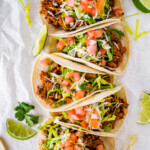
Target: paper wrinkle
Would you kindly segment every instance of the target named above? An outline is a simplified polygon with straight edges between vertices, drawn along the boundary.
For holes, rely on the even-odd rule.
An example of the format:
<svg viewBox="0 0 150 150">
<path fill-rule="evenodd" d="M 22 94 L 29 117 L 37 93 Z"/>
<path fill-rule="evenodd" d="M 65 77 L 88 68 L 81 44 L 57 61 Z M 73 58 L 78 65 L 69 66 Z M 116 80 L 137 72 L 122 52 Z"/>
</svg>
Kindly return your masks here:
<svg viewBox="0 0 150 150">
<path fill-rule="evenodd" d="M 49 114 L 37 104 L 34 98 L 32 91 L 31 80 L 31 76 L 33 65 L 35 59 L 32 55 L 32 48 L 36 39 L 41 26 L 40 18 L 38 12 L 38 0 L 33 0 L 24 1 L 26 6 L 28 2 L 31 4 L 31 9 L 30 13 L 32 25 L 28 27 L 24 11 L 19 1 L 20 0 L 0 0 L 0 137 L 3 137 L 10 150 L 37 150 L 37 136 L 25 141 L 21 141 L 14 139 L 8 135 L 5 126 L 7 118 L 14 118 L 14 109 L 18 104 L 18 102 L 24 101 L 28 103 L 32 104 L 37 108 L 30 114 L 42 115 L 43 121 L 46 120 Z M 126 87 L 129 105 L 129 112 L 126 119 L 125 123 L 120 131 L 117 135 L 117 150 L 123 150 L 124 146 L 129 144 L 130 136 L 137 133 L 137 139 L 133 148 L 133 150 L 150 149 L 149 139 L 150 135 L 150 124 L 143 126 L 136 123 L 138 116 L 140 100 L 140 95 L 143 90 L 150 93 L 150 59 L 149 61 L 150 53 L 150 33 L 135 41 L 133 40 L 133 36 L 130 37 L 131 41 L 131 45 L 132 49 L 129 64 L 125 72 L 120 79 Z M 139 33 L 145 31 L 150 32 L 150 14 L 145 14 L 138 11 L 133 5 L 132 1 L 122 0 L 125 11 L 125 16 L 130 15 L 139 12 L 140 15 L 126 19 L 134 33 L 135 31 L 136 23 L 136 19 L 140 19 L 140 24 Z M 33 128 L 36 129 L 37 125 Z"/>
</svg>

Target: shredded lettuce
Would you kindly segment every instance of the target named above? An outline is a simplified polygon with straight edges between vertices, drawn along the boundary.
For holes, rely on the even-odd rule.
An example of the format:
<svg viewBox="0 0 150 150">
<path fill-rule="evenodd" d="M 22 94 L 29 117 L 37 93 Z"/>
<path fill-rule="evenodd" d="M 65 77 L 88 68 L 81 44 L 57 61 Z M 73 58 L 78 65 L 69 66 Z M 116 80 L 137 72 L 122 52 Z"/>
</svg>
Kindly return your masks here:
<svg viewBox="0 0 150 150">
<path fill-rule="evenodd" d="M 105 131 L 103 132 L 107 132 L 111 130 L 112 128 L 112 123 L 109 123 L 103 130 Z"/>
<path fill-rule="evenodd" d="M 134 38 L 135 41 L 141 37 L 142 36 L 147 34 L 149 32 L 144 31 L 139 34 L 138 35 L 139 27 L 139 19 L 137 19 L 136 24 L 136 29 L 135 33 Z"/>
<path fill-rule="evenodd" d="M 122 18 L 123 21 L 127 18 L 134 16 L 139 15 L 139 13 L 137 13 L 123 17 Z"/>
<path fill-rule="evenodd" d="M 25 11 L 25 13 L 28 25 L 30 26 L 32 24 L 31 21 L 29 13 L 30 11 L 30 6 L 29 2 L 25 8 L 25 6 L 23 0 L 20 0 L 20 2 L 22 5 Z"/>
</svg>

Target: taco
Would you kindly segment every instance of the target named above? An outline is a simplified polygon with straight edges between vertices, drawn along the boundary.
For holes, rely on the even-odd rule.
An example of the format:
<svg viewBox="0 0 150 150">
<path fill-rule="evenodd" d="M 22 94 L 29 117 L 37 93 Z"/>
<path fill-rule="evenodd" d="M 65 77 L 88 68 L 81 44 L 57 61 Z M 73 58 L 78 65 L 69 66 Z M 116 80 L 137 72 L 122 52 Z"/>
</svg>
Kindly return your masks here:
<svg viewBox="0 0 150 150">
<path fill-rule="evenodd" d="M 71 33 L 75 33 L 82 30 L 96 25 L 114 21 L 118 19 L 123 15 L 123 11 L 122 7 L 121 2 L 120 0 L 67 0 L 63 1 L 59 0 L 40 0 L 39 3 L 39 11 L 43 24 L 48 24 L 50 34 L 58 34 Z M 68 31 L 68 32 L 66 32 L 64 31 Z M 71 32 L 69 32 L 69 31 L 73 31 Z"/>
<path fill-rule="evenodd" d="M 86 99 L 92 99 L 92 95 L 96 94 L 97 93 L 102 93 L 107 90 L 114 89 L 116 85 L 114 82 L 114 76 L 112 75 L 106 74 L 102 74 L 98 71 L 83 65 L 75 63 L 69 60 L 63 58 L 58 57 L 54 56 L 56 55 L 43 53 L 37 59 L 33 70 L 32 81 L 33 91 L 38 102 L 45 108 L 50 111 L 60 111 L 64 109 L 68 108 Z"/>
<path fill-rule="evenodd" d="M 89 101 L 87 100 L 70 108 L 69 110 L 58 112 L 50 112 L 51 117 L 55 117 L 55 122 L 60 122 L 67 125 L 71 127 L 76 127 L 74 128 L 81 129 L 82 127 L 82 130 L 88 131 L 94 134 L 102 134 L 99 132 L 109 132 L 115 134 L 121 127 L 124 121 L 128 111 L 128 105 L 125 90 L 124 88 L 120 86 L 120 88 L 116 93 L 105 95 L 107 97 L 102 97 L 98 99 L 97 98 L 96 94 L 94 97 L 93 95 L 93 99 Z"/>
<path fill-rule="evenodd" d="M 115 150 L 115 144 L 116 142 L 114 137 L 103 137 L 96 135 L 91 134 L 86 132 L 80 131 L 72 128 L 68 128 L 67 126 L 56 124 L 52 122 L 51 123 L 51 119 L 46 122 L 45 122 L 43 126 L 42 126 L 38 128 L 42 131 L 41 132 L 38 139 L 38 150 L 79 150 Z"/>
<path fill-rule="evenodd" d="M 129 39 L 126 31 L 122 23 L 118 22 L 116 23 L 110 23 L 106 25 L 100 25 L 83 31 L 75 34 L 74 35 L 52 36 L 50 38 L 48 43 L 47 41 L 46 48 L 47 52 L 51 53 L 55 53 L 55 55 L 69 59 L 75 61 L 79 63 L 82 63 L 88 66 L 101 71 L 103 72 L 110 73 L 117 75 L 121 74 L 125 69 L 127 65 L 130 53 L 130 48 Z"/>
</svg>

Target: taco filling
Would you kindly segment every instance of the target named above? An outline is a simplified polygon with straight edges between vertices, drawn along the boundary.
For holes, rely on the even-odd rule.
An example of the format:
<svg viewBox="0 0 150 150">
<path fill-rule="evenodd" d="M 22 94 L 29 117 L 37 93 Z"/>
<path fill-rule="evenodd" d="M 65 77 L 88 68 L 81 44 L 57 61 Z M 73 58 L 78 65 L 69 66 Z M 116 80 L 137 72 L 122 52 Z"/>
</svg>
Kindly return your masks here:
<svg viewBox="0 0 150 150">
<path fill-rule="evenodd" d="M 59 118 L 62 121 L 66 123 L 69 123 L 77 125 L 90 130 L 96 131 L 100 131 L 107 132 L 111 130 L 112 129 L 114 129 L 117 121 L 122 119 L 126 116 L 128 105 L 127 101 L 118 97 L 118 93 L 113 95 L 112 95 L 101 100 L 96 103 L 81 107 L 78 107 L 74 109 L 66 111 L 61 112 Z M 58 120 L 57 116 L 56 118 L 56 122 Z"/>
<path fill-rule="evenodd" d="M 63 0 L 65 1 L 57 0 L 42 0 L 41 2 L 41 6 L 40 13 L 44 18 L 48 24 L 51 24 L 57 27 L 61 27 L 63 30 L 67 31 L 72 30 L 76 30 L 77 27 L 85 26 L 90 25 L 115 16 L 119 17 L 120 16 L 123 14 L 123 10 L 120 8 L 114 9 L 114 0 Z"/>
<path fill-rule="evenodd" d="M 112 69 L 113 70 L 117 68 L 120 64 L 123 58 L 124 53 L 126 52 L 126 48 L 122 45 L 121 39 L 124 35 L 124 33 L 119 30 L 115 29 L 110 29 L 104 28 L 106 29 L 91 30 L 86 33 L 81 34 L 73 37 L 63 38 L 58 38 L 58 42 L 56 47 L 58 51 L 62 51 L 61 52 L 71 56 L 74 57 L 83 59 L 87 61 L 95 64 L 99 66 L 104 67 L 111 70 Z"/>
<path fill-rule="evenodd" d="M 41 71 L 40 75 L 40 79 L 41 83 L 37 87 L 37 95 L 46 102 L 53 107 L 58 107 L 63 105 L 68 104 L 74 101 L 77 101 L 95 92 L 97 92 L 101 90 L 108 89 L 115 87 L 116 86 L 112 84 L 112 75 L 104 75 L 87 73 L 83 73 L 72 70 L 64 67 L 52 61 L 48 58 L 45 59 L 40 62 L 45 66 L 47 67 L 47 71 Z"/>
<path fill-rule="evenodd" d="M 49 122 L 44 124 L 44 125 L 38 128 L 41 129 L 42 133 L 45 137 L 40 144 L 40 148 L 41 147 L 45 150 L 104 150 L 105 148 L 105 146 L 103 142 L 99 136 L 88 134 L 84 132 L 79 131 L 64 127 L 57 124 L 51 123 L 51 119 Z"/>
</svg>

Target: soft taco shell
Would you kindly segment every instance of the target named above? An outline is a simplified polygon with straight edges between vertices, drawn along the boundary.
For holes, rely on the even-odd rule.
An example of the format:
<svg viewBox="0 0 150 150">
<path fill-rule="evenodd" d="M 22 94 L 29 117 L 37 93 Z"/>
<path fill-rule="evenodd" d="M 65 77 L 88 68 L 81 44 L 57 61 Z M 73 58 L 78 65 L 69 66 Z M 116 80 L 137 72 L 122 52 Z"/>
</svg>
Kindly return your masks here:
<svg viewBox="0 0 150 150">
<path fill-rule="evenodd" d="M 89 99 L 77 104 L 76 105 L 69 108 L 69 109 L 73 109 L 79 107 L 87 105 L 92 104 L 111 95 L 119 91 L 119 94 L 121 98 L 127 101 L 127 97 L 126 95 L 125 88 L 122 86 L 118 86 L 118 87 L 113 89 L 109 91 L 106 91 L 100 94 L 97 94 L 92 97 L 92 99 Z M 83 130 L 86 131 L 96 135 L 104 136 L 107 135 L 109 137 L 111 137 L 111 134 L 108 133 L 116 134 L 119 131 L 123 124 L 125 119 L 126 115 L 125 117 L 124 118 L 124 119 L 118 120 L 115 125 L 115 128 L 111 130 L 108 132 L 93 131 L 86 129 Z M 70 127 L 74 127 L 78 129 L 82 126 L 75 125 L 70 123 L 59 122 L 62 123 Z M 50 116 L 53 117 L 57 116 L 59 112 L 50 112 Z M 128 108 L 126 111 L 126 114 L 127 116 L 128 110 Z"/>
<path fill-rule="evenodd" d="M 116 140 L 114 136 L 110 137 L 105 136 L 101 136 L 101 140 L 104 142 L 105 150 L 111 150 L 109 149 L 114 150 L 116 149 Z M 44 149 L 40 147 L 42 146 L 39 146 L 42 144 L 42 140 L 43 142 L 46 138 L 46 136 L 41 132 L 40 131 L 38 138 L 38 150 L 42 150 Z M 69 128 L 70 127 L 62 124 L 61 125 L 65 126 Z M 79 129 L 71 128 L 77 130 Z"/>
<path fill-rule="evenodd" d="M 103 67 L 101 67 L 93 63 L 87 61 L 83 59 L 73 57 L 63 53 L 61 53 L 56 50 L 57 40 L 54 36 L 49 37 L 49 43 L 47 42 L 45 49 L 47 53 L 53 53 L 58 56 L 75 61 L 75 62 L 84 64 L 92 68 L 96 69 L 100 71 L 105 72 L 110 74 L 119 75 L 124 71 L 128 63 L 128 62 L 130 55 L 130 43 L 128 35 L 126 30 L 123 24 L 119 21 L 120 22 L 110 23 L 96 26 L 77 33 L 71 36 L 74 36 L 82 34 L 88 32 L 88 30 L 94 30 L 104 28 L 106 27 L 110 29 L 117 29 L 123 32 L 125 35 L 121 40 L 123 46 L 127 49 L 123 56 L 123 59 L 118 68 L 114 69 L 115 70 L 110 70 Z M 61 37 L 67 37 L 67 35 L 62 35 L 64 36 L 58 36 Z"/>
<path fill-rule="evenodd" d="M 100 24 L 106 24 L 104 23 L 114 22 L 118 20 L 116 17 L 114 17 L 107 19 L 104 20 L 96 23 L 94 24 L 89 25 L 85 27 L 81 27 L 83 26 L 77 28 L 76 30 L 72 31 L 63 31 L 65 30 L 58 28 L 60 27 L 56 27 L 51 24 L 48 24 L 45 18 L 45 16 L 40 14 L 40 17 L 43 24 L 47 24 L 48 26 L 48 32 L 49 36 L 51 34 L 55 34 L 62 35 L 67 34 L 67 35 L 76 33 L 85 29 L 87 29 L 91 27 L 96 26 Z M 112 8 L 116 9 L 118 8 L 122 9 L 122 5 L 121 0 L 114 0 L 114 7 Z M 41 10 L 41 2 L 44 0 L 39 0 L 39 14 Z"/>
<path fill-rule="evenodd" d="M 98 93 L 102 93 L 108 90 L 96 91 L 94 92 L 90 95 L 86 97 L 81 99 L 78 101 L 73 102 L 69 104 L 64 105 L 57 108 L 54 108 L 52 107 L 38 96 L 36 93 L 37 89 L 37 86 L 41 84 L 40 77 L 39 75 L 41 71 L 42 70 L 46 71 L 48 69 L 41 64 L 41 60 L 48 58 L 61 65 L 64 67 L 81 72 L 90 73 L 103 74 L 105 74 L 101 72 L 92 68 L 90 68 L 84 65 L 73 62 L 73 61 L 62 58 L 59 57 L 52 54 L 49 54 L 43 53 L 36 58 L 35 64 L 33 69 L 32 78 L 32 84 L 33 92 L 38 103 L 43 107 L 49 111 L 53 112 L 57 112 L 68 108 L 87 99 L 91 99 L 94 94 Z M 114 82 L 114 78 L 112 76 L 112 83 Z"/>
</svg>

